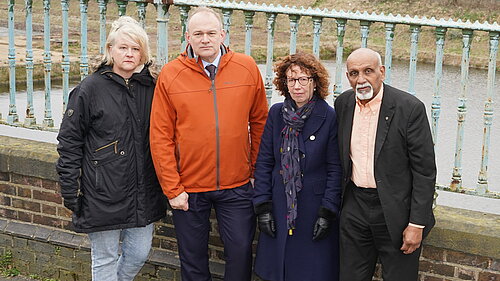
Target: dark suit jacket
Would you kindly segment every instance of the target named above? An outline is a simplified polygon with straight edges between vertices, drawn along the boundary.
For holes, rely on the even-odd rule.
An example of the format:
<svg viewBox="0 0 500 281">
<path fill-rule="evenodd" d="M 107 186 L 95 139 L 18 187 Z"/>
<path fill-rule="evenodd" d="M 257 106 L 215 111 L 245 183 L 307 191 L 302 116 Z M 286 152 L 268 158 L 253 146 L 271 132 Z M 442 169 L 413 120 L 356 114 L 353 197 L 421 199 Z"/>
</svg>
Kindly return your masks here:
<svg viewBox="0 0 500 281">
<path fill-rule="evenodd" d="M 435 189 L 436 168 L 433 142 L 424 104 L 415 97 L 405 92 L 384 84 L 384 91 L 380 110 L 375 144 L 374 167 L 374 174 L 378 192 L 389 232 L 394 245 L 399 248 L 402 244 L 402 233 L 409 222 L 425 226 L 424 233 L 424 238 L 433 226 L 435 222 L 432 210 L 433 197 Z M 340 95 L 335 101 L 335 107 L 338 117 L 339 146 L 344 175 L 343 180 L 343 201 L 347 192 L 346 187 L 351 180 L 352 164 L 350 157 L 350 148 L 353 116 L 355 107 L 355 94 L 352 89 Z"/>
</svg>

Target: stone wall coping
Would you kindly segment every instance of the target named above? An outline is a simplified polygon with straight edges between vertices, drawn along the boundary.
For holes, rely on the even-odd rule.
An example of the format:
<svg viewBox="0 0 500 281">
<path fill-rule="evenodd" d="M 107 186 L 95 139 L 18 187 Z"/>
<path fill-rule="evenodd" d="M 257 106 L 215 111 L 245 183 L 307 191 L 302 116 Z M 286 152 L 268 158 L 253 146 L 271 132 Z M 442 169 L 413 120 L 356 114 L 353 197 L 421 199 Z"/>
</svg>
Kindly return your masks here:
<svg viewBox="0 0 500 281">
<path fill-rule="evenodd" d="M 35 240 L 41 242 L 47 242 L 58 246 L 71 247 L 71 248 L 88 250 L 90 249 L 90 245 L 86 236 L 72 232 L 64 231 L 60 229 L 30 223 L 20 222 L 3 218 L 0 218 L 0 232 L 11 236 L 25 238 Z"/>
<path fill-rule="evenodd" d="M 34 141 L 4 136 L 0 136 L 0 172 L 10 172 L 22 175 L 30 176 L 38 178 L 57 181 L 58 177 L 55 168 L 55 164 L 58 158 L 58 155 L 55 144 Z"/>
<path fill-rule="evenodd" d="M 429 236 L 425 239 L 423 244 L 482 256 L 500 259 L 500 215 L 461 209 L 443 206 L 437 206 L 434 211 L 436 218 L 436 224 L 429 234 Z"/>
</svg>

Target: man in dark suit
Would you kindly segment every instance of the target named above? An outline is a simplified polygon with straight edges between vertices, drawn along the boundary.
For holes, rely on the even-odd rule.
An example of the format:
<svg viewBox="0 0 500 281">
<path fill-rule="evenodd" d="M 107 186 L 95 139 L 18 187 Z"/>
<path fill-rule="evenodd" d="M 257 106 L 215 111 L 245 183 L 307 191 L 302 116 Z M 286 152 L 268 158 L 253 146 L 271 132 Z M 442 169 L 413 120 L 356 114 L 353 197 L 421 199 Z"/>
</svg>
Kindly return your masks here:
<svg viewBox="0 0 500 281">
<path fill-rule="evenodd" d="M 377 258 L 381 261 L 383 281 L 406 281 L 417 280 L 422 238 L 426 236 L 435 223 L 432 208 L 435 185 L 436 169 L 433 142 L 424 104 L 414 96 L 383 83 L 385 76 L 385 68 L 378 53 L 370 49 L 360 48 L 351 53 L 347 60 L 347 77 L 352 88 L 339 96 L 335 101 L 335 107 L 338 117 L 339 144 L 344 174 L 342 208 L 340 222 L 340 281 L 359 281 L 372 280 Z"/>
</svg>

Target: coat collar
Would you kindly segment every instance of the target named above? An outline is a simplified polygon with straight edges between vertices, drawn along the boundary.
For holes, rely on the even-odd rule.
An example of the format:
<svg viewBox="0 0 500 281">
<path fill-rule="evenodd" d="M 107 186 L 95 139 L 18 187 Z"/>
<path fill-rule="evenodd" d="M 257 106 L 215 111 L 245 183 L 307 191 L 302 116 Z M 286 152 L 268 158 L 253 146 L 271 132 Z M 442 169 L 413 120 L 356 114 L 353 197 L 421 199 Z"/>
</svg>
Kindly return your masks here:
<svg viewBox="0 0 500 281">
<path fill-rule="evenodd" d="M 192 69 L 197 71 L 204 74 L 204 69 L 203 65 L 202 60 L 198 58 L 194 52 L 191 45 L 187 45 L 186 50 L 179 56 L 181 62 Z M 229 48 L 222 44 L 220 45 L 221 55 L 219 63 L 217 67 L 218 71 L 226 65 L 232 56 L 233 52 Z"/>
<path fill-rule="evenodd" d="M 129 81 L 136 81 L 145 86 L 149 86 L 154 85 L 154 79 L 151 75 L 149 69 L 150 64 L 145 64 L 143 68 L 140 72 L 134 73 L 132 75 L 129 79 Z M 120 84 L 125 86 L 125 79 L 118 74 L 114 73 L 111 66 L 102 64 L 96 71 L 96 72 Z"/>
</svg>

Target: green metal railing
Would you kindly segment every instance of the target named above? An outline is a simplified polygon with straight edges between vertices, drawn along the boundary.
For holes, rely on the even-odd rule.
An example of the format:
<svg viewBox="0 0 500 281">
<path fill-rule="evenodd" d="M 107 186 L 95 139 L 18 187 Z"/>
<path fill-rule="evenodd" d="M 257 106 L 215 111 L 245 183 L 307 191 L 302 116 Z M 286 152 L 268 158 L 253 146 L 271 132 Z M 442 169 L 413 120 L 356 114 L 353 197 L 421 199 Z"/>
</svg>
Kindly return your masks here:
<svg viewBox="0 0 500 281">
<path fill-rule="evenodd" d="M 457 110 L 457 129 L 454 164 L 451 184 L 438 186 L 442 189 L 488 197 L 500 198 L 499 192 L 489 192 L 487 172 L 493 111 L 493 104 L 496 68 L 500 27 L 497 23 L 466 22 L 431 18 L 342 11 L 237 2 L 217 1 L 175 0 L 171 4 L 164 0 L 132 0 L 126 1 L 92 0 L 98 3 L 99 11 L 100 52 L 103 53 L 106 36 L 106 14 L 109 5 L 116 5 L 119 16 L 125 15 L 128 4 L 135 3 L 139 22 L 145 26 L 147 6 L 154 5 L 156 9 L 157 37 L 156 62 L 161 65 L 168 61 L 169 19 L 169 6 L 173 5 L 179 9 L 181 30 L 183 35 L 186 30 L 188 12 L 192 7 L 202 5 L 218 9 L 222 12 L 223 26 L 227 33 L 225 44 L 230 45 L 233 11 L 242 11 L 244 16 L 245 44 L 245 54 L 251 54 L 254 19 L 257 14 L 264 14 L 266 18 L 267 44 L 265 79 L 266 92 L 270 100 L 273 91 L 272 80 L 274 75 L 272 71 L 276 25 L 278 15 L 284 15 L 288 17 L 290 28 L 290 54 L 296 51 L 300 18 L 310 18 L 312 25 L 312 52 L 319 57 L 323 24 L 327 20 L 335 21 L 336 29 L 336 66 L 343 64 L 345 34 L 348 22 L 359 22 L 360 45 L 367 48 L 371 25 L 375 23 L 383 24 L 385 32 L 385 48 L 384 63 L 386 67 L 386 83 L 390 84 L 391 80 L 394 34 L 397 25 L 408 26 L 410 37 L 409 85 L 407 91 L 415 95 L 415 88 L 419 38 L 423 27 L 434 29 L 436 47 L 434 89 L 431 110 L 431 123 L 434 142 L 438 141 L 438 128 L 441 111 L 441 103 L 444 49 L 446 33 L 451 29 L 460 30 L 463 42 L 461 66 L 460 92 Z M 39 127 L 33 114 L 33 87 L 32 0 L 19 1 L 8 0 L 9 48 L 8 56 L 10 73 L 9 102 L 9 112 L 5 123 L 12 125 L 21 125 L 27 127 Z M 482 147 L 481 165 L 476 188 L 469 189 L 462 187 L 462 154 L 464 134 L 464 125 L 467 114 L 467 98 L 469 82 L 469 65 L 472 39 L 475 32 L 487 33 L 489 37 L 489 56 L 486 99 L 484 103 L 483 124 L 484 129 Z M 62 8 L 62 60 L 63 110 L 67 102 L 69 87 L 69 43 L 68 18 L 69 6 L 79 4 L 81 26 L 80 35 L 80 75 L 82 79 L 88 75 L 87 25 L 89 0 L 60 0 L 56 1 L 44 0 L 44 34 L 45 112 L 41 128 L 54 128 L 51 107 L 51 85 L 50 12 L 51 3 L 59 2 Z M 16 87 L 15 79 L 16 63 L 14 40 L 14 5 L 24 5 L 26 13 L 26 49 L 27 105 L 24 123 L 19 122 L 15 101 Z M 333 90 L 335 98 L 342 92 L 342 67 L 336 67 Z M 180 42 L 181 52 L 186 46 L 186 40 L 181 35 Z"/>
</svg>

